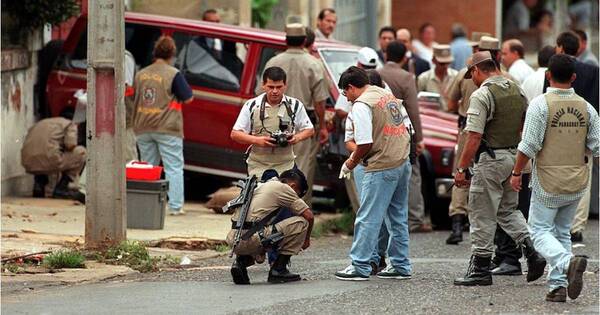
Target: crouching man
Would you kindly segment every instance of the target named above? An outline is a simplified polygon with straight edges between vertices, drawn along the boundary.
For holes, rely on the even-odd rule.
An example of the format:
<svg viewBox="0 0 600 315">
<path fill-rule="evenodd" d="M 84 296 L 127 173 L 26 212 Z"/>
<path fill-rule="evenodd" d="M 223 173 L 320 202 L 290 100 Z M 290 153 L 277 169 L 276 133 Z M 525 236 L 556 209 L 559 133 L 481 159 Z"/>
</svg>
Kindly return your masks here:
<svg viewBox="0 0 600 315">
<path fill-rule="evenodd" d="M 304 174 L 298 170 L 289 170 L 282 173 L 278 179 L 259 184 L 254 190 L 250 199 L 246 219 L 241 226 L 241 239 L 237 245 L 235 241 L 237 232 L 236 226 L 244 206 L 238 207 L 232 217 L 232 228 L 227 237 L 227 242 L 232 248 L 237 257 L 230 270 L 235 284 L 250 284 L 246 268 L 256 263 L 262 263 L 265 258 L 265 252 L 269 249 L 275 250 L 278 254 L 277 258 L 271 266 L 268 277 L 268 283 L 281 283 L 301 280 L 300 275 L 291 273 L 287 268 L 291 256 L 296 254 L 310 246 L 310 236 L 314 220 L 313 213 L 302 199 L 308 188 Z M 277 222 L 277 214 L 284 209 L 289 209 L 293 216 Z"/>
</svg>

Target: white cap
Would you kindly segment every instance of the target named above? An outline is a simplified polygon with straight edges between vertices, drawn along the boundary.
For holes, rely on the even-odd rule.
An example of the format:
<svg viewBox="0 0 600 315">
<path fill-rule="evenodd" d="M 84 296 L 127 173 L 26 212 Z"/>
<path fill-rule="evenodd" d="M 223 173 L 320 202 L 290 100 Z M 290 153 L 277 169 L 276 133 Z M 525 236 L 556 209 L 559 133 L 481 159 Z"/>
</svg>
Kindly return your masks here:
<svg viewBox="0 0 600 315">
<path fill-rule="evenodd" d="M 362 47 L 358 52 L 358 60 L 356 61 L 362 65 L 370 67 L 374 67 L 377 66 L 377 59 L 379 58 L 375 50 L 369 47 Z"/>
</svg>

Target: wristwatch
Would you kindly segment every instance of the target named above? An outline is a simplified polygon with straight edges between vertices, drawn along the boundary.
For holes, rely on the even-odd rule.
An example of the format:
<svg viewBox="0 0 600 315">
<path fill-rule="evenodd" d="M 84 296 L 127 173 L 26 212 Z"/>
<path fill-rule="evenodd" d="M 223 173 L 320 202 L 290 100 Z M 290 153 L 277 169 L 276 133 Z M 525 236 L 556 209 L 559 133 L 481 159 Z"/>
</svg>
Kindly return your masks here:
<svg viewBox="0 0 600 315">
<path fill-rule="evenodd" d="M 511 175 L 515 177 L 519 177 L 523 174 L 521 173 L 516 173 L 513 171 L 515 170 L 511 171 Z"/>
<path fill-rule="evenodd" d="M 460 167 L 456 169 L 458 173 L 466 173 L 467 171 L 467 169 L 465 168 L 460 168 Z"/>
</svg>

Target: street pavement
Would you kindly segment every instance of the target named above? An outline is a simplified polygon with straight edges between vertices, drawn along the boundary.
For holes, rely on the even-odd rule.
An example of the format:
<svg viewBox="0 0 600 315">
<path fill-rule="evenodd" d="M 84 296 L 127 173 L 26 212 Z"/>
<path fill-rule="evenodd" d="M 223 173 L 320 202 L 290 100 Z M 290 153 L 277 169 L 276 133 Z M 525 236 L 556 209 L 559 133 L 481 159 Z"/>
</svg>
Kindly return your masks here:
<svg viewBox="0 0 600 315">
<path fill-rule="evenodd" d="M 199 261 L 199 266 L 188 270 L 132 275 L 105 282 L 9 293 L 2 296 L 2 314 L 142 314 L 225 314 L 230 313 L 251 314 L 437 314 L 524 313 L 538 314 L 559 313 L 589 314 L 599 312 L 598 237 L 598 220 L 591 220 L 584 234 L 585 246 L 573 248 L 575 253 L 588 255 L 591 259 L 584 277 L 585 285 L 580 298 L 563 303 L 551 303 L 544 300 L 546 289 L 544 278 L 528 284 L 524 276 L 494 277 L 494 285 L 485 287 L 455 287 L 451 281 L 466 271 L 469 255 L 469 239 L 457 246 L 444 245 L 448 231 L 411 235 L 411 256 L 414 272 L 411 280 L 386 280 L 374 278 L 363 282 L 345 282 L 334 279 L 333 273 L 350 263 L 347 257 L 352 237 L 333 236 L 316 239 L 308 250 L 293 258 L 290 269 L 303 275 L 304 281 L 290 284 L 272 285 L 266 283 L 268 269 L 266 265 L 253 266 L 249 270 L 252 286 L 237 286 L 232 284 L 229 273 L 230 259 L 226 256 Z"/>
</svg>

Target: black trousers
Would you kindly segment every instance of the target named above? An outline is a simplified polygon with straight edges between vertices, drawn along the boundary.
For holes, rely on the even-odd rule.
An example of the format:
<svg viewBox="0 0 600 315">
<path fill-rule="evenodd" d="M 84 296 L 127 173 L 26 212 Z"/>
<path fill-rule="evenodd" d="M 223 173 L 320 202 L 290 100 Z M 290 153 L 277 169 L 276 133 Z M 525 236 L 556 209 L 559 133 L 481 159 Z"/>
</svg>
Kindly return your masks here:
<svg viewBox="0 0 600 315">
<path fill-rule="evenodd" d="M 502 262 L 512 265 L 520 265 L 519 260 L 522 256 L 522 250 L 506 232 L 498 225 L 495 235 L 494 242 L 496 246 L 494 258 L 493 260 L 495 264 L 499 264 Z M 528 217 L 530 204 L 531 192 L 528 186 L 529 186 L 530 174 L 522 174 L 522 189 L 519 193 L 518 205 L 517 207 L 523 214 L 526 220 Z"/>
</svg>

